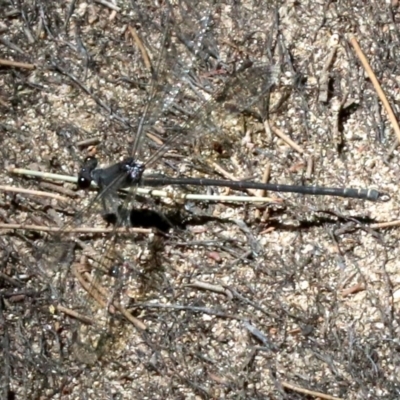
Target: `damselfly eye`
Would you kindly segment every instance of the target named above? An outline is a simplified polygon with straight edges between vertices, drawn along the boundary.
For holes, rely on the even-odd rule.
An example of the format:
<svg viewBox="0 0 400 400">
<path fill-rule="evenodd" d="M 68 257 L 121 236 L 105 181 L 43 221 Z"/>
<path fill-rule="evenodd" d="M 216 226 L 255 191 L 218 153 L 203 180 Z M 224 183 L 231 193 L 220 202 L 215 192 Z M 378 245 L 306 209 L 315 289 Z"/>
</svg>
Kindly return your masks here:
<svg viewBox="0 0 400 400">
<path fill-rule="evenodd" d="M 90 173 L 84 168 L 82 168 L 80 172 L 79 172 L 77 184 L 79 189 L 85 189 L 89 188 L 92 180 L 90 176 Z"/>
<path fill-rule="evenodd" d="M 77 184 L 79 189 L 86 189 L 90 187 L 91 182 L 91 178 L 84 175 L 86 171 L 81 170 L 81 171 L 78 176 L 78 180 Z"/>
</svg>

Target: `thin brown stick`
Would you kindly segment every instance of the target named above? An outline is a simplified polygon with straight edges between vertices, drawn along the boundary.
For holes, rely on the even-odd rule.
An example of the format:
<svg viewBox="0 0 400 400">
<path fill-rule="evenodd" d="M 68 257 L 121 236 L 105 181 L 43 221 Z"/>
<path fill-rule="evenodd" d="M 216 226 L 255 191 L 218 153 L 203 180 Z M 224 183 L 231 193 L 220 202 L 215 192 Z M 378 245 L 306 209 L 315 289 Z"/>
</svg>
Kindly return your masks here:
<svg viewBox="0 0 400 400">
<path fill-rule="evenodd" d="M 389 119 L 397 136 L 397 138 L 400 142 L 400 128 L 396 118 L 388 101 L 372 69 L 369 64 L 367 59 L 361 49 L 356 38 L 352 34 L 349 40 L 362 64 L 370 79 L 378 95 L 386 110 Z"/>
<path fill-rule="evenodd" d="M 94 280 L 92 276 L 87 273 L 81 274 L 76 266 L 75 268 L 74 266 L 73 271 L 74 276 L 78 279 L 83 288 L 99 303 L 101 307 L 106 308 L 108 303 L 103 299 L 109 298 L 109 294 L 99 283 Z M 136 318 L 131 315 L 126 309 L 116 302 L 113 302 L 112 305 L 130 322 L 136 327 L 141 330 L 146 330 L 147 328 L 145 324 Z"/>
<path fill-rule="evenodd" d="M 79 192 L 74 191 L 59 185 L 47 182 L 40 182 L 39 185 L 42 188 L 47 190 L 51 190 L 51 191 L 60 193 L 73 198 L 78 197 L 79 197 Z"/>
<path fill-rule="evenodd" d="M 62 312 L 84 323 L 89 325 L 93 325 L 94 324 L 93 320 L 75 311 L 65 307 L 58 305 L 56 307 L 58 311 Z"/>
<path fill-rule="evenodd" d="M 149 234 L 152 232 L 151 229 L 137 228 L 125 228 L 127 227 L 119 228 L 99 228 L 85 227 L 73 228 L 61 229 L 58 227 L 51 227 L 36 225 L 12 224 L 0 223 L 0 229 L 8 229 L 12 230 L 15 229 L 33 231 L 43 232 L 66 233 L 110 233 L 114 232 L 123 233 L 140 233 Z"/>
<path fill-rule="evenodd" d="M 218 172 L 225 178 L 232 180 L 237 180 L 234 176 L 222 168 L 221 166 L 214 162 L 211 163 L 211 164 L 217 172 Z"/>
<path fill-rule="evenodd" d="M 121 306 L 117 303 L 113 303 L 114 306 L 123 314 L 125 318 L 129 321 L 137 328 L 144 331 L 145 330 L 147 330 L 147 327 L 143 322 L 131 315 L 131 313 L 123 307 Z"/>
<path fill-rule="evenodd" d="M 154 134 L 153 134 L 150 132 L 146 132 L 146 136 L 152 140 L 157 144 L 160 146 L 162 146 L 164 143 L 159 137 Z M 169 154 L 169 157 L 174 157 L 174 156 L 178 157 L 180 155 Z"/>
<path fill-rule="evenodd" d="M 36 68 L 37 67 L 33 64 L 26 63 L 13 61 L 13 60 L 0 59 L 0 65 L 12 67 L 28 69 L 32 70 Z"/>
<path fill-rule="evenodd" d="M 288 144 L 288 145 L 301 154 L 305 154 L 305 150 L 291 139 L 284 133 L 279 129 L 275 127 L 271 127 L 272 130 L 275 135 L 276 135 Z"/>
<path fill-rule="evenodd" d="M 90 284 L 92 291 L 93 289 L 97 291 L 97 293 L 101 295 L 103 299 L 107 299 L 110 295 L 107 290 L 100 285 L 96 276 L 92 276 L 89 272 L 85 270 L 82 274 L 82 275 L 87 283 Z"/>
<path fill-rule="evenodd" d="M 46 192 L 27 189 L 9 186 L 6 186 L 0 185 L 0 191 L 9 192 L 20 193 L 43 197 L 47 197 L 62 201 L 66 201 L 67 202 L 71 200 L 66 197 L 62 196 L 58 194 L 50 193 Z"/>
<path fill-rule="evenodd" d="M 365 285 L 362 284 L 362 283 L 358 283 L 354 285 L 341 291 L 341 295 L 344 297 L 346 297 L 352 294 L 354 294 L 365 290 Z"/>
<path fill-rule="evenodd" d="M 145 66 L 151 72 L 152 68 L 150 60 L 148 53 L 141 40 L 136 31 L 133 27 L 129 26 L 128 27 L 129 31 L 141 52 Z"/>
<path fill-rule="evenodd" d="M 393 220 L 395 221 L 384 222 L 372 224 L 369 227 L 372 229 L 379 229 L 393 227 L 400 226 L 400 220 Z"/>
<path fill-rule="evenodd" d="M 189 287 L 198 288 L 196 289 L 211 291 L 217 293 L 223 294 L 232 299 L 233 297 L 230 291 L 222 286 L 208 283 L 208 282 L 195 281 L 191 283 L 184 286 Z"/>
<path fill-rule="evenodd" d="M 319 392 L 306 389 L 296 385 L 294 385 L 288 382 L 281 381 L 280 383 L 284 388 L 292 390 L 296 392 L 305 394 L 318 398 L 328 400 L 342 400 L 344 399 L 340 398 L 329 395 Z"/>
<path fill-rule="evenodd" d="M 117 302 L 115 301 L 111 303 L 129 322 L 130 322 L 137 328 L 141 330 L 145 330 L 148 328 L 147 327 L 143 322 L 131 315 L 131 313 Z M 88 274 L 85 274 L 88 282 L 91 284 L 92 288 L 96 290 L 102 297 L 106 299 L 110 296 L 106 289 L 105 289 Z"/>
<path fill-rule="evenodd" d="M 76 142 L 76 146 L 79 147 L 95 146 L 96 145 L 100 142 L 100 139 L 98 138 L 88 138 L 90 139 L 81 140 L 83 141 Z"/>
<path fill-rule="evenodd" d="M 106 308 L 107 304 L 101 296 L 101 294 L 94 289 L 92 284 L 87 281 L 84 277 L 84 275 L 80 273 L 77 266 L 76 265 L 72 267 L 72 272 L 81 285 L 89 294 L 91 296 L 99 303 L 101 307 Z"/>
</svg>

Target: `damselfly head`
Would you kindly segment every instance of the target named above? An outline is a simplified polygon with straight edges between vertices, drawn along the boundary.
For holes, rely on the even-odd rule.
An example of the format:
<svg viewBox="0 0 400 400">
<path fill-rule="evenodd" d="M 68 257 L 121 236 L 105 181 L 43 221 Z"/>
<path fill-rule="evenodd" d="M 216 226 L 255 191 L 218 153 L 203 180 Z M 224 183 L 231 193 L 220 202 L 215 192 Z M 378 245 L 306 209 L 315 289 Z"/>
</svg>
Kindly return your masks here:
<svg viewBox="0 0 400 400">
<path fill-rule="evenodd" d="M 92 181 L 93 180 L 92 175 L 93 170 L 96 169 L 98 162 L 96 158 L 92 157 L 87 157 L 84 162 L 81 169 L 79 171 L 77 184 L 79 189 L 85 189 L 89 188 Z"/>
</svg>

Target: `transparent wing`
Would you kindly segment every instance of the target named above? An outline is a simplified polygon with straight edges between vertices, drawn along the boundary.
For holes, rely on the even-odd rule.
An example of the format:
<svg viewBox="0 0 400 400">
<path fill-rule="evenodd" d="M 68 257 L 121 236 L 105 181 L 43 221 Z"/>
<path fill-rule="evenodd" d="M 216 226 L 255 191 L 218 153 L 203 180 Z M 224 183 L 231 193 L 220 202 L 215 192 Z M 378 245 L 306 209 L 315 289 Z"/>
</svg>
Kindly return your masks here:
<svg viewBox="0 0 400 400">
<path fill-rule="evenodd" d="M 223 126 L 228 112 L 238 115 L 242 110 L 251 111 L 261 105 L 260 101 L 264 100 L 279 77 L 279 68 L 271 67 L 271 59 L 254 65 L 250 60 L 239 60 L 230 64 L 221 57 L 217 43 L 221 43 L 221 36 L 226 33 L 226 28 L 219 23 L 228 17 L 221 6 L 212 2 L 203 2 L 195 3 L 182 1 L 175 4 L 167 3 L 165 14 L 168 20 L 168 41 L 164 35 L 164 56 L 158 65 L 157 72 L 153 74 L 152 89 L 145 111 L 141 118 L 133 149 L 140 149 L 140 155 L 133 151 L 133 156 L 146 161 L 147 166 L 153 166 L 160 157 L 171 148 L 179 149 L 181 153 L 191 154 L 190 148 L 194 140 L 211 143 L 217 140 L 224 132 Z M 147 27 L 150 31 L 161 28 L 155 13 L 135 6 L 143 29 L 143 38 Z M 145 41 L 151 49 L 151 36 Z M 260 109 L 260 119 L 264 112 Z M 183 151 L 182 146 L 187 146 Z"/>
<path fill-rule="evenodd" d="M 159 10 L 160 18 L 156 17 L 154 12 L 134 6 L 141 25 L 150 32 L 160 30 L 163 34 L 160 46 L 157 50 L 158 58 L 152 69 L 151 83 L 145 107 L 140 117 L 138 127 L 130 154 L 143 160 L 146 155 L 146 146 L 142 146 L 145 139 L 145 134 L 161 128 L 158 124 L 170 116 L 181 101 L 193 75 L 196 69 L 203 69 L 207 62 L 207 57 L 204 50 L 212 21 L 212 14 L 214 7 L 208 3 L 208 7 L 194 10 L 190 4 L 183 2 L 177 6 L 166 2 L 165 9 Z M 151 36 L 145 41 L 152 50 Z M 186 33 L 183 28 L 190 25 L 191 31 Z M 156 22 L 160 20 L 164 22 Z"/>
<path fill-rule="evenodd" d="M 96 361 L 101 351 L 102 344 L 108 341 L 104 339 L 112 333 L 111 325 L 116 314 L 128 319 L 136 328 L 143 329 L 144 325 L 126 311 L 120 303 L 118 289 L 122 277 L 110 276 L 111 264 L 122 264 L 116 258 L 115 248 L 118 226 L 99 233 L 100 238 L 95 246 L 89 247 L 82 244 L 83 242 L 70 236 L 80 231 L 74 229 L 82 222 L 87 226 L 101 226 L 101 218 L 98 207 L 92 207 L 98 198 L 102 199 L 103 213 L 110 211 L 105 205 L 110 203 L 114 197 L 113 191 L 106 188 L 78 213 L 78 218 L 67 224 L 40 247 L 37 260 L 45 280 L 49 286 L 58 311 L 69 316 L 72 329 L 69 341 L 80 361 L 90 364 Z M 171 11 L 167 8 L 161 11 L 159 23 L 161 32 L 157 37 L 161 40 L 151 73 L 151 78 L 147 86 L 147 95 L 140 117 L 133 147 L 135 153 L 142 148 L 144 132 L 157 121 L 159 117 L 168 111 L 183 86 L 173 84 L 190 72 L 191 65 L 171 70 L 172 63 L 177 60 L 177 49 L 168 42 L 171 30 L 168 16 Z M 84 86 L 68 72 L 67 75 L 83 89 L 86 94 L 93 96 L 93 92 L 86 90 Z M 116 119 L 120 122 L 127 119 L 120 116 Z M 118 199 L 112 207 L 114 212 L 118 204 Z M 98 100 L 98 105 L 104 105 L 104 101 Z M 66 256 L 69 262 L 62 261 Z M 46 267 L 53 264 L 52 270 Z M 128 280 L 124 279 L 126 285 Z"/>
<path fill-rule="evenodd" d="M 114 164 L 116 155 L 134 155 L 152 165 L 169 149 L 178 149 L 183 154 L 189 154 L 193 140 L 212 140 L 224 130 L 221 118 L 231 101 L 237 106 L 236 113 L 253 106 L 271 88 L 272 82 L 268 63 L 247 70 L 240 65 L 229 66 L 215 43 L 223 31 L 213 28 L 221 16 L 216 3 L 182 1 L 177 3 L 167 3 L 155 10 L 153 5 L 142 8 L 132 2 L 135 15 L 126 22 L 135 29 L 150 57 L 151 67 L 142 65 L 136 77 L 130 68 L 135 63 L 143 63 L 143 53 L 137 49 L 130 54 L 131 42 L 122 44 L 115 37 L 115 43 L 124 46 L 123 51 L 116 45 L 115 54 L 124 54 L 126 58 L 121 63 L 115 62 L 115 73 L 118 77 L 96 75 L 102 61 L 114 66 L 113 51 L 99 62 L 98 70 L 83 71 L 80 64 L 66 63 L 57 53 L 53 60 L 56 78 L 65 77 L 64 85 L 73 85 L 73 102 L 81 106 L 69 118 L 76 121 L 87 121 L 86 131 L 97 130 L 101 139 L 96 149 L 106 164 Z M 35 245 L 35 273 L 40 276 L 53 314 L 63 328 L 62 340 L 77 360 L 85 364 L 95 364 L 116 342 L 122 329 L 143 330 L 144 325 L 127 311 L 130 301 L 142 295 L 140 280 L 144 275 L 142 269 L 137 267 L 135 255 L 141 253 L 149 242 L 146 233 L 124 233 L 122 228 L 105 226 L 102 215 L 102 203 L 89 198 L 80 202 L 79 208 L 71 204 L 56 208 L 60 215 L 58 226 L 42 221 L 43 226 L 49 226 L 48 238 Z M 131 99 L 118 99 L 118 86 L 132 84 Z M 102 116 L 94 123 L 91 119 L 92 115 Z M 117 105 L 124 100 L 124 113 Z M 109 140 L 111 133 L 120 140 Z M 36 222 L 25 218 L 25 222 L 31 225 Z M 129 198 L 123 205 L 130 208 Z M 127 318 L 132 324 L 122 324 Z M 71 162 L 68 166 L 73 169 L 75 165 Z M 116 198 L 116 208 L 120 200 Z M 91 197 L 103 197 L 99 194 Z"/>
</svg>

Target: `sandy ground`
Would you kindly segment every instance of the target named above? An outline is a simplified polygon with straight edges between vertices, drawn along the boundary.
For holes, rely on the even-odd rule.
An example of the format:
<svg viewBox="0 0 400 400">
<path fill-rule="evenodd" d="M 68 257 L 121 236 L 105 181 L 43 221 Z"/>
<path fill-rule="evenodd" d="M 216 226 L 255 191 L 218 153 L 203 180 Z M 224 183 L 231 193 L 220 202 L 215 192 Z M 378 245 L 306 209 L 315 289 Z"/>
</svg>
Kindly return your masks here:
<svg viewBox="0 0 400 400">
<path fill-rule="evenodd" d="M 397 183 L 400 171 L 396 136 L 384 109 L 348 38 L 355 35 L 397 116 L 399 95 L 398 43 L 400 36 L 398 2 L 316 1 L 235 2 L 179 1 L 174 2 L 126 1 L 1 1 L 0 62 L 1 213 L 0 327 L 1 335 L 1 399 L 400 399 L 399 358 L 399 303 L 400 299 L 399 228 L 381 228 L 376 224 L 398 220 Z M 388 202 L 269 192 L 234 191 L 223 188 L 164 188 L 169 197 L 128 196 L 123 207 L 135 207 L 134 226 L 150 228 L 142 231 L 109 225 L 102 217 L 102 202 L 96 200 L 96 191 L 76 190 L 76 184 L 12 173 L 12 167 L 76 177 L 86 155 L 95 155 L 104 166 L 132 156 L 147 164 L 148 171 L 182 176 L 262 180 L 265 175 L 270 183 L 377 189 L 392 196 Z M 180 194 L 267 196 L 264 202 L 246 201 L 181 200 Z M 174 227 L 160 233 L 159 222 L 148 210 L 159 210 Z M 292 140 L 294 146 L 276 135 L 277 129 Z M 4 60 L 22 63 L 5 65 Z"/>
</svg>

